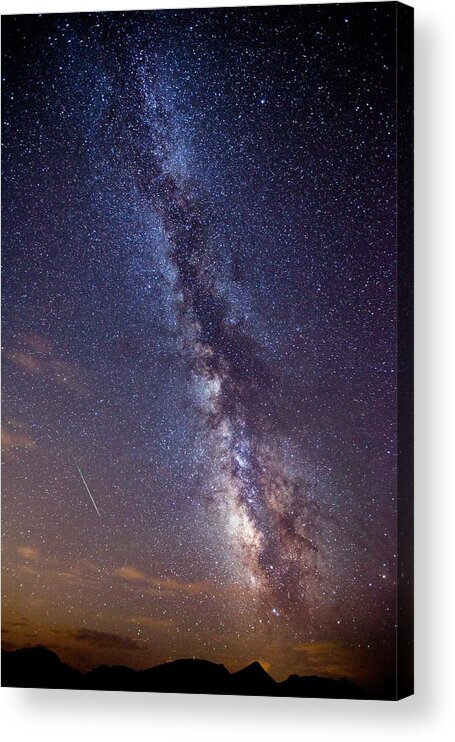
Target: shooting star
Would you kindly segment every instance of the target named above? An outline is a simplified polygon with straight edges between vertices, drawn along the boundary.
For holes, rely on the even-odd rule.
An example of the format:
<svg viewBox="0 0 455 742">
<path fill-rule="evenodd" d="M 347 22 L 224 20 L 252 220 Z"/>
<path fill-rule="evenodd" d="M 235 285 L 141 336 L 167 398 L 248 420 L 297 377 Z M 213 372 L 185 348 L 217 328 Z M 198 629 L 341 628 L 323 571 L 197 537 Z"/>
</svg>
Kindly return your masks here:
<svg viewBox="0 0 455 742">
<path fill-rule="evenodd" d="M 80 468 L 75 459 L 73 459 L 77 469 L 79 473 L 83 483 L 89 495 L 95 509 L 97 513 L 101 520 L 101 515 L 96 504 L 88 486 L 83 474 Z"/>
</svg>

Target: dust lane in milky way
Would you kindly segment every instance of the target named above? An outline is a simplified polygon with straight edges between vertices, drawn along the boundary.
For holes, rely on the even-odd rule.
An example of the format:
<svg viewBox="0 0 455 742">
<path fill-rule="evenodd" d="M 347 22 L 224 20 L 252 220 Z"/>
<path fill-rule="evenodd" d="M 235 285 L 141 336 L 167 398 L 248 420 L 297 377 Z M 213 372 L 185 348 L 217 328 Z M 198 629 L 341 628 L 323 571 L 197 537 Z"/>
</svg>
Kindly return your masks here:
<svg viewBox="0 0 455 742">
<path fill-rule="evenodd" d="M 3 385 L 5 642 L 14 647 L 40 640 L 81 668 L 107 659 L 140 667 L 179 656 L 202 656 L 235 667 L 257 658 L 278 678 L 293 672 L 349 676 L 365 684 L 379 684 L 393 671 L 395 608 L 395 159 L 395 19 L 393 5 L 360 6 L 313 6 L 7 17 L 4 21 L 3 141 L 4 147 L 4 380 Z M 83 487 L 74 462 L 81 462 L 98 514 Z"/>
</svg>

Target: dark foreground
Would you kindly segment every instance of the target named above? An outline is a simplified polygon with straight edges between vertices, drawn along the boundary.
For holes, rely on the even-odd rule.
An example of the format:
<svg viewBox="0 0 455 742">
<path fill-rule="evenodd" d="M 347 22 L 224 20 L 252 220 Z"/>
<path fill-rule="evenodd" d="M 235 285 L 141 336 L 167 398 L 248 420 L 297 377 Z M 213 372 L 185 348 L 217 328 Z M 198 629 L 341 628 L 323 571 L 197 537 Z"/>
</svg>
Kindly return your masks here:
<svg viewBox="0 0 455 742">
<path fill-rule="evenodd" d="M 8 651 L 2 650 L 2 686 L 127 691 L 243 695 L 286 697 L 307 697 L 357 699 L 365 699 L 369 697 L 360 687 L 347 679 L 338 680 L 313 676 L 302 677 L 293 674 L 282 682 L 277 682 L 256 662 L 235 673 L 230 673 L 223 665 L 196 659 L 182 659 L 139 671 L 123 666 L 100 666 L 86 673 L 81 672 L 62 662 L 55 653 L 43 647 L 36 647 Z M 386 689 L 381 699 L 392 699 Z"/>
</svg>

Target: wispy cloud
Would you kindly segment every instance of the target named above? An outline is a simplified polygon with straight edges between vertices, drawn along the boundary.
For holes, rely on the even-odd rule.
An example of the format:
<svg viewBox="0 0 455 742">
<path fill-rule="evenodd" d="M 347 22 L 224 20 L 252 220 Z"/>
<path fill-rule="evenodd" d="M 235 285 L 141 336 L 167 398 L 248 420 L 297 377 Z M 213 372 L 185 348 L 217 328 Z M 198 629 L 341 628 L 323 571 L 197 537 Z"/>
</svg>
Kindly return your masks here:
<svg viewBox="0 0 455 742">
<path fill-rule="evenodd" d="M 173 578 L 150 576 L 133 566 L 124 566 L 114 570 L 114 575 L 126 581 L 141 583 L 143 591 L 150 595 L 169 596 L 176 594 L 199 594 L 213 590 L 210 582 L 200 580 L 194 581 L 178 580 Z"/>
<path fill-rule="evenodd" d="M 136 626 L 142 626 L 154 630 L 168 630 L 176 625 L 172 619 L 160 618 L 155 618 L 147 616 L 134 616 L 134 617 L 127 619 L 127 623 L 132 624 Z"/>
<path fill-rule="evenodd" d="M 15 449 L 33 449 L 36 445 L 36 441 L 29 435 L 23 431 L 11 430 L 3 426 L 2 425 L 1 434 L 1 438 L 2 448 L 5 453 L 7 453 Z"/>
<path fill-rule="evenodd" d="M 37 560 L 40 555 L 39 550 L 34 547 L 26 545 L 21 545 L 17 549 L 20 555 L 26 559 Z"/>
<path fill-rule="evenodd" d="M 21 370 L 29 374 L 35 375 L 53 384 L 70 389 L 81 394 L 86 394 L 88 387 L 88 379 L 86 370 L 79 364 L 57 352 L 45 338 L 36 334 L 22 334 L 19 340 L 19 347 L 6 349 L 3 356 Z"/>
<path fill-rule="evenodd" d="M 145 574 L 139 570 L 134 567 L 130 567 L 124 566 L 113 571 L 115 575 L 129 581 L 143 581 L 147 579 Z"/>
<path fill-rule="evenodd" d="M 294 645 L 293 649 L 300 657 L 300 663 L 302 670 L 305 674 L 323 674 L 340 677 L 352 675 L 360 650 L 358 648 L 338 642 L 308 642 Z"/>
<path fill-rule="evenodd" d="M 139 649 L 140 645 L 134 640 L 129 637 L 118 634 L 100 631 L 92 629 L 81 628 L 74 631 L 69 632 L 70 638 L 78 642 L 86 643 L 101 648 L 130 650 L 134 651 Z"/>
</svg>

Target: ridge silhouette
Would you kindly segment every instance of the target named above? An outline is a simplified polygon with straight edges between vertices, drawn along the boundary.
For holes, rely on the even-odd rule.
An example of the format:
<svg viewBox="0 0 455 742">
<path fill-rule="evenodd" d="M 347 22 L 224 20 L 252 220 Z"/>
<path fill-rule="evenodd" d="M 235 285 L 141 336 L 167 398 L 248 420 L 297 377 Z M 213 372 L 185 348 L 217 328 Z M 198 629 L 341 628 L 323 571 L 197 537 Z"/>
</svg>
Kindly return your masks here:
<svg viewBox="0 0 455 742">
<path fill-rule="evenodd" d="M 291 675 L 283 682 L 276 682 L 257 661 L 234 673 L 230 673 L 223 665 L 200 659 L 180 659 L 143 670 L 137 670 L 121 665 L 108 666 L 103 664 L 85 673 L 73 668 L 61 661 L 56 653 L 42 646 L 37 646 L 10 651 L 2 650 L 2 686 L 18 687 L 57 688 L 96 690 L 118 690 L 123 691 L 270 696 L 281 697 L 307 697 L 363 699 L 370 697 L 356 684 L 345 678 L 338 680 L 324 677 Z M 386 693 L 379 698 L 388 698 Z"/>
</svg>

